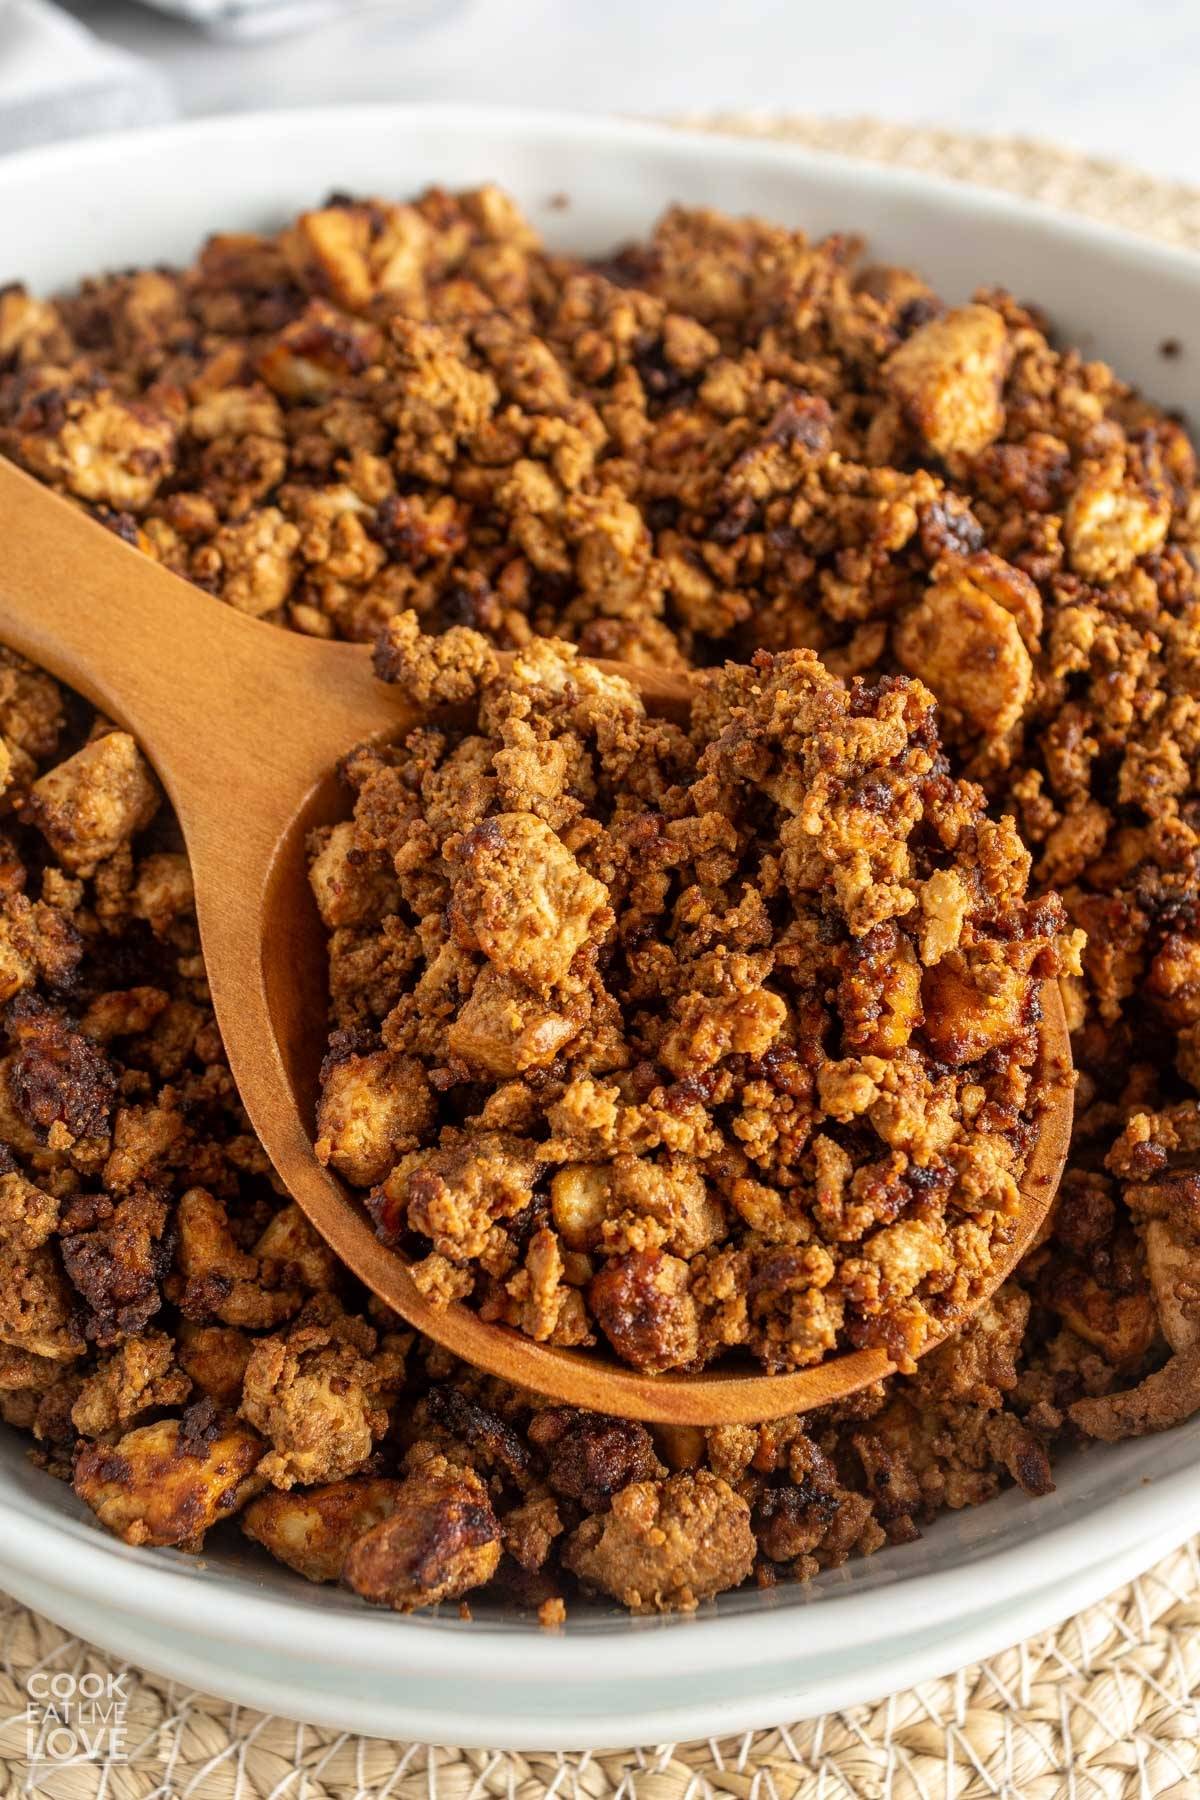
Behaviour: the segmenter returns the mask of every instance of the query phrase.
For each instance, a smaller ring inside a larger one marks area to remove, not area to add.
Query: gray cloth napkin
[[[175,108],[168,84],[158,72],[138,58],[99,42],[79,21],[69,17],[46,0],[0,0],[0,153],[38,143],[161,121],[174,116]]]
[[[395,5],[394,0],[145,0],[148,5],[201,26],[215,35],[238,41],[269,37],[303,29],[377,5],[391,4],[394,10],[403,11],[404,7]]]

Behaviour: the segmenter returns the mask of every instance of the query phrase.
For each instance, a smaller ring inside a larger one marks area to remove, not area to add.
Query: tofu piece
[[[221,598],[236,609],[253,617],[262,617],[281,606],[290,593],[299,573],[298,549],[301,532],[276,506],[263,506],[222,527],[200,554],[205,559],[196,571],[216,580]]]
[[[1012,1043],[1026,1025],[1032,984],[1030,978],[1017,969],[988,970],[986,980],[977,978],[957,951],[926,970],[922,982],[924,1033],[936,1056],[953,1068],[960,1068]]]
[[[403,1380],[403,1359],[389,1346],[380,1347],[377,1333],[364,1321],[341,1313],[335,1303],[316,1299],[296,1323],[283,1332],[258,1339],[251,1350],[244,1377],[240,1416],[267,1440],[268,1452],[261,1464],[261,1475],[279,1489],[335,1480],[361,1472],[388,1426],[385,1399]]]
[[[1011,358],[1003,316],[987,305],[973,304],[949,312],[920,327],[892,354],[884,368],[884,381],[929,450],[940,457],[977,455],[1001,434],[1005,416],[1001,393]]]
[[[555,1228],[569,1250],[584,1253],[594,1250],[599,1242],[601,1228],[607,1216],[611,1189],[611,1174],[604,1164],[568,1164],[556,1172],[551,1181],[551,1212]]]
[[[724,1481],[706,1470],[672,1475],[665,1480],[632,1483],[615,1496],[611,1510],[585,1519],[568,1540],[562,1560],[589,1588],[609,1594],[635,1613],[695,1609],[699,1603],[748,1579],[757,1552],[748,1502]]]
[[[240,1525],[245,1534],[268,1550],[270,1554],[312,1582],[333,1582],[340,1579],[348,1552],[358,1539],[393,1513],[402,1483],[391,1479],[363,1477],[287,1492],[271,1491],[253,1500],[241,1515]]]
[[[85,502],[137,513],[148,507],[175,466],[177,430],[168,415],[145,402],[124,400],[109,388],[92,389],[85,384],[51,391],[43,419],[35,397],[30,406],[32,429],[19,432],[17,447],[21,462],[44,480],[63,487]]]
[[[365,1599],[403,1612],[455,1598],[490,1580],[499,1563],[502,1547],[500,1527],[493,1511],[486,1486],[473,1469],[452,1464],[441,1454],[422,1455],[399,1488],[391,1515],[355,1542],[346,1558],[345,1575],[350,1585]]]
[[[314,833],[310,845],[309,881],[323,922],[329,930],[376,924],[399,907],[400,894],[389,859],[380,851],[361,848],[354,823],[348,819]]]
[[[513,813],[490,816],[445,847],[454,871],[450,916],[455,939],[465,948],[482,952],[497,970],[542,990],[564,980],[577,952],[588,942],[599,944],[613,922],[606,887],[584,870],[552,829],[531,814]]]
[[[899,619],[893,631],[893,650],[903,669],[926,683],[942,705],[949,737],[1000,739],[1020,722],[1033,688],[1033,662],[1023,639],[1019,617],[986,588],[967,559],[947,559],[935,569],[935,579],[920,602]]]
[[[470,994],[448,1031],[447,1040],[452,1053],[475,1067],[502,1078],[511,1078],[531,1068],[546,1066],[578,1033],[581,1021],[556,1008],[489,964],[482,969]]]
[[[1125,457],[1119,454],[1113,457],[1084,461],[1064,514],[1063,533],[1072,570],[1088,579],[1106,583],[1126,572],[1140,556],[1150,553],[1164,542],[1169,526],[1171,511],[1169,495],[1163,486],[1137,478],[1128,469]]]
[[[75,1460],[74,1489],[92,1509],[107,1529],[128,1544],[199,1549],[208,1528],[234,1513],[264,1484],[256,1471],[265,1449],[260,1437],[246,1425],[204,1401],[180,1418],[167,1418],[126,1433],[115,1446],[87,1445]]]
[[[133,737],[124,731],[112,731],[92,740],[74,755],[50,769],[32,786],[24,809],[27,817],[38,827],[65,868],[75,874],[88,876],[150,823],[158,810],[161,796],[155,780]]]
[[[319,1161],[333,1168],[355,1187],[370,1187],[383,1180],[403,1154],[416,1149],[437,1118],[434,1099],[423,1067],[416,1058],[385,1050],[336,1062],[327,1075],[318,1109],[316,1151]]]

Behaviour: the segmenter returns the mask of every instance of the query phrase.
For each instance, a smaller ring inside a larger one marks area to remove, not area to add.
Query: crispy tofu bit
[[[31,400],[17,426],[17,451],[22,461],[37,475],[85,501],[137,513],[145,509],[155,497],[162,482],[174,470],[177,432],[174,421],[149,404],[121,399],[110,388],[81,386],[52,388]]]
[[[1077,1337],[1100,1352],[1106,1361],[1118,1369],[1136,1367],[1148,1354],[1158,1333],[1158,1322],[1152,1293],[1144,1286],[1127,1293],[1113,1293],[1085,1271],[1071,1270],[1055,1283],[1050,1299],[1056,1313]]]
[[[385,1050],[362,1056],[352,1056],[334,1064],[325,1079],[318,1111],[316,1154],[356,1186],[370,1187],[383,1180],[404,1154],[415,1149],[435,1124],[436,1112],[426,1073],[417,1059]]]
[[[253,617],[261,617],[278,609],[288,597],[298,574],[297,549],[300,539],[299,529],[275,506],[265,506],[222,527],[199,554],[195,574],[215,584],[224,602]]]
[[[893,632],[894,651],[904,670],[925,682],[941,703],[949,736],[954,740],[991,743],[1018,725],[1033,689],[1033,663],[1021,634],[1020,619],[974,577],[969,561],[954,559],[936,566],[935,579],[919,603],[900,618]]]
[[[380,680],[399,686],[413,704],[424,707],[460,704],[476,699],[483,683],[496,675],[497,661],[491,645],[479,633],[459,625],[434,638],[422,631],[416,612],[405,610],[394,614],[380,635],[374,651],[374,669]]]
[[[236,1512],[264,1483],[256,1472],[263,1452],[262,1440],[246,1425],[204,1400],[180,1418],[169,1418],[128,1432],[113,1446],[86,1444],[75,1461],[74,1488],[112,1533],[132,1545],[172,1546],[198,1551],[208,1529]]]
[[[318,402],[329,397],[366,368],[378,351],[378,332],[315,298],[300,317],[288,324],[257,358],[257,372],[285,402]]]
[[[186,855],[178,852],[154,852],[139,863],[132,898],[134,916],[145,921],[158,937],[165,937],[176,922],[194,917],[195,899],[191,869]]]
[[[170,1290],[185,1318],[199,1322],[214,1318],[230,1326],[260,1330],[273,1327],[297,1313],[304,1301],[296,1267],[271,1259],[262,1264],[254,1253],[241,1249],[232,1230],[225,1205],[205,1188],[193,1187],[180,1196],[177,1211],[178,1243],[175,1274]]]
[[[312,1582],[334,1582],[341,1577],[348,1552],[358,1539],[393,1514],[402,1487],[398,1481],[366,1476],[288,1492],[271,1491],[250,1502],[241,1515],[241,1529],[276,1558]]]
[[[334,1289],[338,1282],[340,1266],[331,1250],[295,1203],[287,1203],[278,1209],[253,1247],[264,1278],[285,1284],[294,1283],[313,1295]]]
[[[612,1261],[590,1283],[589,1298],[595,1317],[619,1356],[635,1367],[653,1373],[686,1366],[695,1359],[699,1348],[697,1309],[690,1292],[689,1270],[686,1261],[658,1250],[634,1251]]]
[[[41,978],[49,988],[60,991],[71,986],[83,954],[84,944],[69,912],[43,901],[31,902],[23,893],[15,892],[0,897],[0,1005]]]
[[[635,1613],[692,1609],[719,1593],[741,1584],[750,1574],[756,1551],[748,1504],[725,1481],[705,1471],[672,1475],[664,1481],[638,1481],[622,1489],[614,1498],[611,1510],[585,1520],[566,1543],[563,1561],[589,1587],[611,1595]]]
[[[60,1207],[56,1199],[41,1190],[19,1173],[14,1171],[0,1175],[0,1242],[29,1251],[44,1247],[51,1238],[58,1226]]]
[[[978,455],[1002,433],[1005,416],[1001,395],[1011,356],[1003,317],[990,306],[974,304],[948,312],[918,328],[891,356],[884,369],[885,380],[927,448],[939,457]]]
[[[938,1057],[955,1068],[979,1060],[991,1051],[1011,1045],[1028,1022],[1031,988],[1030,979],[1019,970],[997,966],[981,970],[972,968],[959,952],[953,952],[925,972],[922,983],[925,1035]]]
[[[527,814],[499,814],[482,821],[446,850],[455,867],[450,923],[463,948],[480,951],[497,970],[538,988],[563,981],[577,952],[589,943],[598,944],[613,922],[605,887],[583,869],[555,833],[539,819]]]
[[[921,884],[920,899],[922,918],[920,945],[920,960],[927,966],[933,966],[947,954],[958,947],[970,905],[970,897],[961,876],[955,870],[936,870]]]
[[[551,1181],[551,1211],[555,1227],[568,1250],[585,1253],[598,1247],[602,1227],[607,1216],[611,1191],[610,1172],[603,1165],[574,1163],[557,1170]]]
[[[484,1483],[472,1469],[458,1466],[420,1445],[410,1459],[411,1471],[396,1493],[391,1515],[353,1542],[345,1562],[345,1579],[364,1598],[403,1612],[457,1598],[492,1579],[501,1555],[501,1533]]]
[[[321,209],[301,214],[281,240],[284,255],[295,272],[319,293],[326,293],[350,312],[364,312],[377,296],[418,290],[430,235],[429,227],[416,207],[375,200],[332,204]]]
[[[35,761],[54,755],[64,723],[63,691],[52,678],[6,648],[0,648],[0,730],[7,742]]]
[[[535,1414],[529,1425],[529,1437],[546,1459],[546,1480],[554,1495],[579,1504],[588,1514],[606,1512],[614,1496],[632,1482],[652,1480],[664,1474],[649,1429],[636,1421],[559,1406],[549,1406]]]
[[[0,1292],[0,1343],[67,1363],[82,1352],[86,1342],[76,1320],[76,1298],[64,1278],[58,1258],[49,1247],[5,1256],[4,1291]]]
[[[315,832],[310,847],[309,879],[323,922],[327,928],[372,926],[397,909],[400,895],[388,859],[378,850],[364,850],[359,844],[355,827],[352,821],[343,821]]]
[[[1077,573],[1092,581],[1108,582],[1126,572],[1138,558],[1157,549],[1166,538],[1172,509],[1166,487],[1131,473],[1122,454],[1111,457],[1084,461],[1066,509],[1063,529],[1071,566]]]
[[[177,1407],[188,1398],[192,1383],[175,1362],[175,1346],[165,1332],[152,1330],[126,1340],[121,1346],[104,1358],[84,1381],[71,1412],[72,1423],[83,1436],[94,1439],[119,1429],[127,1429],[135,1419],[154,1409]]]
[[[244,1374],[252,1345],[252,1339],[238,1328],[220,1325],[198,1325],[183,1319],[178,1328],[179,1362],[184,1372],[202,1395],[212,1398],[219,1407],[236,1409],[241,1397]]]
[[[188,429],[192,437],[205,444],[227,439],[282,439],[286,434],[281,410],[273,395],[260,386],[230,385],[201,397],[188,414]]]
[[[447,1033],[448,1048],[458,1057],[489,1074],[505,1078],[551,1063],[560,1051],[578,1034],[582,1019],[545,1001],[489,963],[480,972],[470,994]]]
[[[70,1361],[84,1350],[83,1337],[76,1318],[77,1304],[52,1241],[59,1217],[59,1203],[15,1172],[0,1176],[0,1266],[4,1271],[0,1289],[0,1343],[55,1362]]]
[[[122,731],[112,731],[94,739],[73,756],[51,769],[32,786],[25,807],[28,818],[38,826],[62,864],[75,875],[91,876],[98,864],[112,857],[152,820],[160,804],[160,791],[132,736]]]
[[[543,1165],[538,1146],[505,1132],[480,1131],[469,1134],[444,1133],[440,1146],[404,1156],[370,1204],[383,1238],[393,1240],[407,1226],[430,1238],[436,1251],[454,1261],[484,1253],[497,1220],[513,1217],[529,1204]]]
[[[764,988],[755,987],[746,992],[734,992],[713,996],[699,991],[683,996],[676,1006],[677,1019],[664,1038],[658,1056],[665,1068],[677,1078],[702,1072],[731,1054],[763,1055],[779,1035],[787,1019],[787,1005],[780,996]]]
[[[341,1313],[337,1306],[316,1301],[290,1330],[255,1341],[244,1376],[241,1416],[268,1440],[269,1450],[260,1467],[263,1478],[279,1489],[334,1480],[359,1472],[370,1458],[375,1443],[387,1428],[388,1414],[381,1398],[400,1384],[404,1364],[390,1347],[379,1348],[378,1334],[364,1321]]]

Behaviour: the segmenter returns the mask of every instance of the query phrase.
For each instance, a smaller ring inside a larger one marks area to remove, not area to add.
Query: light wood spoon
[[[807,1370],[774,1376],[737,1370],[694,1375],[644,1376],[598,1353],[545,1347],[458,1304],[438,1310],[420,1296],[401,1254],[380,1244],[358,1198],[315,1159],[312,1136],[327,1009],[327,943],[307,882],[305,844],[309,830],[349,812],[334,766],[356,743],[399,737],[420,718],[401,693],[374,680],[364,647],[315,641],[247,617],[177,578],[0,457],[0,639],[71,686],[138,739],[161,779],[181,824],[192,866],[202,946],[217,1020],[245,1108],[283,1182],[339,1258],[409,1323],[471,1363],[518,1385],[590,1409],[666,1423],[751,1423],[828,1403],[892,1372],[886,1351],[873,1349],[839,1355]],[[1034,1239],[1057,1188],[1071,1131],[1072,1087],[1069,1041],[1057,985],[1046,982],[1037,1132],[1022,1184],[1022,1208],[986,1288],[990,1294]],[[628,676],[652,709],[685,717],[690,697],[686,678],[608,664]]]

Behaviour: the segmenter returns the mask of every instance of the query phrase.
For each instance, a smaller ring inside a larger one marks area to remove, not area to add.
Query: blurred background
[[[1190,0],[1017,0],[986,9],[967,0],[924,0],[910,9],[889,0],[790,0],[326,0],[0,0],[0,150],[31,139],[166,116],[331,100],[435,99],[666,115],[724,110],[876,118],[1046,139],[1167,176],[1200,181],[1200,135],[1196,122],[1200,66],[1200,6]]]

